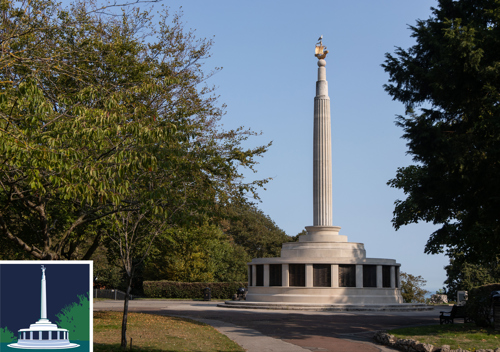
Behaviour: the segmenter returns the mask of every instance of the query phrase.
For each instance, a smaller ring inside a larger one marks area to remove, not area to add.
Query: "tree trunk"
[[[124,306],[122,324],[121,345],[122,350],[125,350],[127,346],[127,342],[126,331],[127,327],[128,309],[128,305],[130,296],[132,281],[132,276],[129,276],[128,279],[126,293],[124,302]]]

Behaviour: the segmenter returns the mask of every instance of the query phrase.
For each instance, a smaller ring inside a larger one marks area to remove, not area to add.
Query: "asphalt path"
[[[221,308],[216,306],[217,302],[166,300],[136,300],[130,302],[129,311],[171,316],[185,317],[208,323],[241,345],[249,351],[292,351],[292,345],[298,347],[295,351],[327,351],[334,352],[355,351],[366,352],[389,351],[393,350],[374,343],[372,338],[376,331],[408,326],[413,326],[435,324],[439,322],[439,312],[444,307],[439,307],[430,311],[398,312],[341,312],[295,311],[277,310]],[[99,301],[94,303],[94,310],[123,310],[123,301]],[[271,347],[271,341],[276,344]]]

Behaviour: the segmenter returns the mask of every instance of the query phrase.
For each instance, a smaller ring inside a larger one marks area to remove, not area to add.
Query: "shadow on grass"
[[[193,325],[202,326],[207,326],[207,324],[190,318],[188,317],[168,316],[166,316],[170,319],[176,322],[189,322],[193,324]],[[158,314],[147,312],[143,312],[139,313],[142,314],[154,316],[158,316]]]
[[[417,327],[410,327],[393,329],[388,331],[390,333],[405,335],[415,335],[428,336],[439,335],[445,333],[450,333],[454,332],[461,333],[468,333],[472,334],[477,333],[491,335],[498,335],[500,334],[497,330],[496,332],[493,327],[478,327],[473,323],[456,323],[454,324],[432,325]]]
[[[188,302],[191,301],[201,302],[199,301],[211,302],[209,301],[216,302],[224,302],[232,299],[230,298],[211,298],[210,300],[206,300],[203,298],[168,298],[146,297],[136,297],[132,300],[135,301],[167,301],[180,302],[184,301]],[[104,300],[111,300],[109,299],[101,299]]]
[[[178,317],[165,317],[147,312],[129,312],[128,337],[133,338],[132,349],[128,343],[126,349],[122,351],[119,341],[121,326],[121,312],[105,311],[94,312],[94,348],[95,352],[108,351],[115,352],[138,351],[152,352],[161,351],[219,351],[223,352],[244,351],[240,347],[225,336],[203,323],[195,320]]]
[[[475,326],[472,322],[465,324],[456,324],[434,325],[419,327],[394,329],[387,332],[400,339],[410,339],[417,340],[424,343],[428,343],[436,346],[449,345],[451,349],[462,348],[466,350],[476,350],[483,349],[496,350],[500,344],[499,338],[500,332],[496,331],[492,328],[484,328]]]
[[[94,343],[93,348],[93,352],[125,352],[121,348],[121,344],[110,344]],[[180,350],[178,349],[160,349],[152,347],[139,347],[141,346],[136,347],[133,345],[131,350],[129,344],[125,350],[125,351],[142,352],[174,352],[185,351],[185,349]],[[226,352],[238,352],[242,349],[225,349],[223,350],[213,350],[211,351]]]
[[[120,344],[110,344],[94,343],[93,350],[96,352],[123,352],[123,351]],[[132,351],[136,351],[155,352],[164,352],[177,351],[179,350],[169,349],[148,348],[146,347],[136,347],[132,346]],[[125,351],[130,351],[130,346],[128,345]]]

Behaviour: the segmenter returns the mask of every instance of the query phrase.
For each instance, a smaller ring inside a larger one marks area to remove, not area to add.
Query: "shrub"
[[[405,303],[426,303],[425,299],[425,295],[430,292],[422,288],[425,286],[427,281],[420,276],[416,276],[403,272],[402,271],[400,275],[401,281],[401,294]]]
[[[477,287],[470,290],[466,306],[468,316],[473,319],[477,326],[482,327],[486,327],[492,324],[492,317],[491,310],[492,302],[490,296],[491,292],[496,291],[500,291],[500,283],[496,284],[490,284]]]
[[[14,334],[14,333],[9,330],[7,326],[4,328],[0,328],[0,343],[8,343],[17,341],[17,337]]]
[[[211,297],[217,299],[228,299],[232,297],[240,287],[247,287],[247,282],[217,282],[213,283],[201,282],[197,282],[189,283],[185,282],[163,281],[145,281],[143,282],[145,296],[151,298],[184,298],[188,299],[203,298],[203,290],[207,287],[211,288]]]

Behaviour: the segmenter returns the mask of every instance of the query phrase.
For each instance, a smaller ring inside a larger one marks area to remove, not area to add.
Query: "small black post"
[[[494,330],[496,331],[500,331],[500,291],[492,291],[490,295],[492,303],[493,309],[493,322]]]
[[[210,301],[211,299],[211,288],[207,287],[203,290],[204,301]]]
[[[495,300],[493,303],[493,311],[494,329],[496,331],[500,331],[500,302],[499,300]]]

